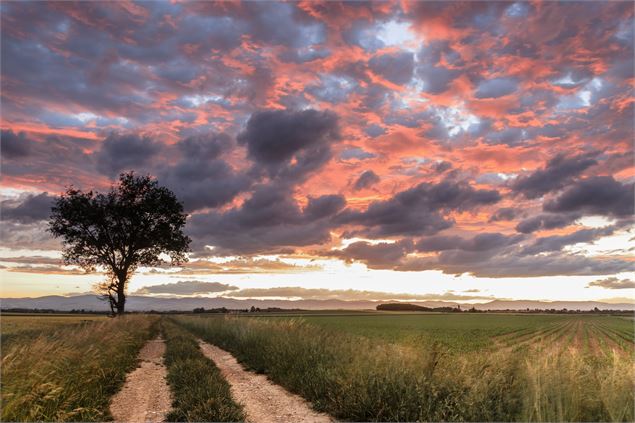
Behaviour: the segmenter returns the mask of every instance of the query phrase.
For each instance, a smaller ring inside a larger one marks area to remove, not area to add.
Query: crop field
[[[484,314],[410,314],[322,315],[259,317],[179,317],[176,321],[206,340],[230,351],[253,370],[267,374],[274,381],[311,401],[317,408],[343,420],[425,421],[454,420],[483,421],[633,421],[635,377],[633,366],[633,318],[620,316]]]
[[[137,365],[137,353],[148,339],[155,334],[158,318],[154,316],[129,316],[119,319],[96,318],[89,322],[82,322],[85,316],[66,318],[55,315],[47,316],[11,316],[6,320],[2,315],[3,332],[7,320],[12,323],[10,342],[2,344],[2,362],[0,384],[2,404],[2,421],[101,421],[109,419],[108,405],[110,398],[122,385],[126,374]]]
[[[35,334],[44,331],[58,329],[61,327],[71,325],[81,325],[89,322],[104,321],[108,318],[104,315],[86,314],[50,314],[36,313],[32,314],[20,313],[3,313],[0,317],[0,334],[3,338],[18,334]]]
[[[270,381],[309,401],[314,409],[341,420],[358,421],[632,421],[635,388],[633,324],[632,316],[532,314],[345,313],[319,313],[288,313],[272,316],[224,315],[137,316],[109,319],[99,316],[66,316],[56,315],[2,316],[2,334],[10,338],[2,346],[2,421],[110,421],[109,402],[138,363],[137,355],[146,342],[160,335],[167,345],[165,354],[166,380],[172,395],[172,409],[166,418],[172,421],[234,421],[246,418],[218,369],[198,348],[199,339],[228,351],[248,370],[265,375]]]
[[[575,316],[553,314],[553,315],[471,314],[434,314],[418,315],[389,315],[335,316],[304,316],[303,320],[313,325],[389,342],[395,342],[412,345],[435,343],[443,344],[451,352],[474,351],[485,348],[489,348],[533,346],[556,343],[561,346],[583,347],[588,351],[610,353],[613,348],[619,352],[633,352],[633,319],[628,317],[583,315]]]
[[[14,342],[21,342],[41,336],[47,336],[55,340],[57,330],[63,328],[75,327],[76,328],[95,322],[102,322],[108,319],[105,315],[83,314],[49,314],[37,313],[31,314],[17,313],[13,314],[9,313],[3,313],[0,317],[0,344],[4,349]]]

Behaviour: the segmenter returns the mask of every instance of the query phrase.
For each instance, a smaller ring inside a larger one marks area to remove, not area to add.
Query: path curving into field
[[[302,422],[323,423],[335,421],[326,414],[317,412],[312,409],[307,401],[299,396],[290,393],[280,386],[273,383],[266,376],[246,371],[230,353],[210,344],[200,341],[199,342],[203,354],[214,362],[231,387],[231,392],[234,400],[242,404],[248,421],[254,423]]]
[[[165,421],[166,415],[171,409],[171,394],[166,380],[167,372],[163,362],[163,357],[166,347],[164,339],[158,338],[148,342],[141,350],[139,354],[140,366],[128,374],[123,388],[111,399],[110,412],[116,422],[160,422]]]

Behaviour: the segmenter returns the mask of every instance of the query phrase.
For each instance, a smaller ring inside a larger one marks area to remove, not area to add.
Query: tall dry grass
[[[424,345],[418,348],[378,342],[362,337],[334,332],[306,324],[298,320],[277,321],[251,318],[211,317],[179,317],[177,322],[208,341],[232,352],[244,364],[256,371],[266,373],[271,379],[312,402],[316,409],[330,413],[336,418],[355,421],[633,421],[633,364],[621,356],[609,361],[583,356],[571,350],[547,349],[533,355],[528,349],[503,349],[496,352],[449,354],[439,345]]]
[[[156,333],[157,316],[125,316],[103,322],[86,324],[80,327],[69,327],[23,342],[10,344],[3,351],[0,387],[2,403],[2,421],[104,421],[110,418],[108,407],[110,398],[123,384],[127,372],[136,366],[138,352],[147,340]]]

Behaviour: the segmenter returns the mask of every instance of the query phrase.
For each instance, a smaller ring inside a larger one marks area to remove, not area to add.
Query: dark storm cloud
[[[208,282],[193,280],[186,281],[183,281],[143,287],[134,292],[135,295],[156,294],[192,295],[213,293],[238,290],[239,288],[235,286],[216,282]]]
[[[0,153],[3,158],[13,159],[27,156],[30,151],[30,141],[23,132],[16,134],[11,130],[2,130],[0,137]]]
[[[519,214],[520,210],[516,208],[510,207],[500,208],[490,217],[489,222],[504,221],[511,221]]]
[[[16,200],[5,200],[1,202],[2,216],[2,220],[23,223],[31,223],[48,219],[51,213],[51,209],[55,197],[45,192],[40,194],[31,194],[22,199]]]
[[[520,176],[513,182],[511,187],[515,192],[523,194],[526,197],[531,199],[540,197],[549,192],[563,188],[566,185],[574,178],[591,166],[598,163],[590,154],[584,154],[567,159],[562,153],[547,162],[545,168],[537,170],[526,176]]]
[[[334,215],[346,206],[346,200],[344,196],[340,195],[324,195],[319,197],[309,197],[308,203],[303,212],[306,217],[312,220]]]
[[[582,180],[570,186],[558,197],[544,203],[544,210],[550,212],[581,213],[585,215],[601,215],[617,217],[625,217],[633,215],[635,206],[633,183],[622,184],[610,176],[597,176]]]
[[[581,214],[571,213],[556,214],[542,213],[523,220],[516,225],[516,231],[524,233],[531,233],[540,230],[545,230],[565,227],[581,217]]]
[[[354,189],[357,190],[365,189],[379,182],[380,180],[379,176],[375,172],[371,170],[367,170],[362,173],[357,179],[354,184]]]
[[[456,236],[437,236],[425,238],[417,242],[415,246],[418,251],[426,252],[452,250],[458,250],[479,252],[499,249],[511,245],[516,244],[524,239],[524,236],[518,235],[506,236],[499,233],[480,233],[471,238],[464,238]]]
[[[545,252],[559,251],[563,249],[564,247],[578,243],[588,243],[602,237],[612,235],[616,229],[615,227],[607,227],[603,228],[582,229],[567,235],[557,235],[538,238],[530,245],[523,248],[520,254],[529,255],[533,255]]]
[[[248,189],[254,181],[250,175],[235,170],[220,156],[224,153],[230,151],[234,146],[234,142],[227,134],[207,133],[189,137],[179,142],[176,146],[177,151],[181,154],[180,160],[171,166],[165,166],[158,171],[159,180],[175,192],[188,211],[192,211],[208,207],[216,207],[224,205],[232,200],[240,193]]]
[[[448,90],[450,83],[462,73],[459,70],[451,69],[441,66],[432,66],[426,65],[417,67],[416,74],[423,82],[423,91],[433,94],[440,94]]]
[[[263,185],[256,187],[252,195],[240,206],[223,212],[213,211],[203,214],[195,214],[190,219],[190,233],[200,251],[204,245],[214,246],[213,254],[246,254],[259,252],[288,251],[294,247],[325,243],[330,239],[330,215],[341,208],[343,200],[340,196],[324,196],[312,200],[303,212],[296,201],[291,196],[287,185]]]
[[[576,254],[567,254],[562,252],[546,253],[538,255],[524,255],[520,253],[518,248],[511,248],[507,251],[493,250],[480,252],[474,251],[450,250],[441,252],[438,257],[426,258],[413,258],[402,262],[394,270],[407,271],[440,270],[445,273],[458,275],[466,273],[479,277],[492,278],[519,277],[533,277],[567,275],[602,275],[618,273],[632,270],[632,264],[629,260],[617,259],[605,259],[591,258]]]
[[[173,166],[160,170],[159,177],[161,183],[172,189],[188,211],[198,210],[207,207],[217,207],[226,204],[232,200],[240,193],[248,189],[254,180],[248,175],[235,171],[222,159],[182,160]]]
[[[154,141],[151,138],[134,134],[118,134],[112,133],[102,143],[99,151],[96,155],[97,169],[102,173],[109,176],[114,176],[122,171],[135,170],[142,168],[149,163],[153,156],[160,152],[162,148],[162,144]]]
[[[279,176],[283,177],[300,178],[320,167],[331,158],[331,144],[340,140],[340,136],[337,117],[334,113],[327,111],[318,111],[310,109],[301,111],[282,110],[257,112],[252,115],[247,123],[246,129],[238,137],[239,143],[247,146],[248,156],[258,164],[265,168],[271,177]]]
[[[401,85],[407,84],[412,78],[414,67],[414,54],[407,52],[398,52],[394,53],[388,53],[371,58],[368,63],[371,70],[394,84]]]
[[[199,134],[186,138],[179,143],[179,148],[183,153],[187,159],[191,159],[210,160],[218,158],[222,153],[230,150],[233,146],[233,141],[229,135],[222,133],[209,133],[205,134]]]
[[[630,289],[635,288],[635,281],[628,279],[621,279],[621,280],[616,277],[610,277],[608,278],[602,279],[590,282],[586,287],[599,287],[607,289]]]
[[[331,251],[325,254],[335,257],[337,257],[349,262],[356,261],[360,261],[366,264],[370,268],[377,268],[381,269],[390,268],[398,264],[405,255],[412,250],[412,242],[409,240],[402,240],[394,243],[388,243],[384,242],[373,244],[362,241],[352,243],[342,250],[337,250]]]
[[[453,222],[445,219],[441,212],[453,210],[462,211],[472,211],[481,206],[493,204],[499,201],[501,197],[496,190],[476,190],[466,182],[457,182],[445,180],[437,184],[423,183],[397,194],[391,199],[372,202],[365,211],[344,211],[339,218],[339,222],[363,226],[367,228],[364,232],[371,236],[420,235],[430,235],[452,226]]]

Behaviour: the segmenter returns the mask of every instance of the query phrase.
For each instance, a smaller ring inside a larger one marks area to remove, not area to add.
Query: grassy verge
[[[194,336],[176,325],[169,319],[163,319],[162,324],[162,329],[166,342],[166,349],[165,362],[168,369],[168,382],[174,396],[173,409],[167,417],[168,421],[184,422],[211,421],[217,422],[234,421],[244,421],[244,416],[241,407],[232,400],[229,386],[216,366],[203,355]]]
[[[271,379],[312,402],[316,409],[327,412],[339,419],[361,421],[633,421],[633,367],[616,356],[613,361],[587,358],[566,349],[544,349],[535,355],[526,350],[516,352],[509,349],[479,353],[447,354],[439,345],[424,345],[419,348],[388,343],[308,325],[298,320],[277,321],[257,318],[179,317],[177,322],[208,341],[230,351],[244,364],[256,371],[266,373]]]
[[[514,375],[515,364],[509,360],[494,373],[482,357],[471,368],[462,363],[448,362],[451,358],[437,346],[417,350],[374,341],[358,336],[351,336],[315,327],[296,320],[268,321],[259,319],[179,318],[178,322],[204,339],[232,352],[239,360],[257,372],[263,372],[276,382],[311,401],[317,410],[327,412],[337,418],[355,421],[436,421],[449,420],[508,421],[519,412],[521,401],[516,395]]]
[[[108,410],[110,397],[124,384],[126,374],[136,366],[138,351],[156,331],[157,318],[148,316],[127,316],[102,322],[73,327],[62,328],[47,336],[43,335],[23,342],[13,342],[3,350],[1,375],[2,421],[104,421],[111,417]]]

